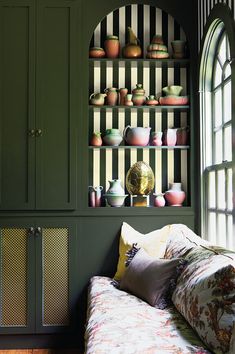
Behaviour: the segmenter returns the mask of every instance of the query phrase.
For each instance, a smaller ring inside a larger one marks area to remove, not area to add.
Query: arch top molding
[[[101,22],[103,18],[116,9],[127,5],[138,4],[154,6],[154,7],[159,8],[167,13],[173,17],[179,24],[183,29],[189,43],[190,48],[190,52],[194,52],[194,50],[197,46],[197,1],[195,0],[188,1],[188,0],[175,1],[169,0],[112,0],[102,1],[86,0],[83,4],[83,11],[84,15],[83,18],[84,24],[83,22],[84,37],[86,37],[86,43],[89,43],[91,37],[97,25]]]

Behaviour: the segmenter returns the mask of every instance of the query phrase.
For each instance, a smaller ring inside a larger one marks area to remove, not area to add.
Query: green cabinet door
[[[36,248],[36,272],[37,276],[36,285],[36,333],[54,333],[60,331],[64,333],[71,331],[74,325],[73,317],[76,311],[74,307],[76,303],[78,291],[77,290],[78,279],[76,269],[77,256],[76,233],[76,226],[74,222],[67,219],[61,220],[49,218],[50,220],[43,219],[36,222],[36,232],[35,236]]]
[[[0,2],[0,102],[0,209],[28,209],[34,207],[35,155],[35,141],[30,132],[35,126],[35,25],[34,21],[35,17],[35,2],[27,0],[23,1],[19,0],[15,1],[8,0]]]
[[[78,105],[78,98],[74,89],[74,84],[78,79],[76,72],[78,64],[76,57],[77,40],[76,38],[77,32],[76,28],[78,23],[77,12],[77,1],[60,0],[54,1],[39,0],[37,10],[37,67],[36,78],[37,82],[36,89],[37,110],[36,115],[36,129],[40,129],[39,135],[36,139],[36,209],[75,209],[76,154],[76,121],[78,118],[76,115],[76,108]]]
[[[23,334],[35,332],[35,242],[33,232],[33,222],[29,220],[24,222],[18,221],[5,222],[0,221],[0,334]]]

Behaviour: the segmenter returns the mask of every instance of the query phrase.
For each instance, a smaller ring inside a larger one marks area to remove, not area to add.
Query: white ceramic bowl
[[[123,195],[117,195],[109,194],[105,194],[104,196],[106,199],[108,203],[111,207],[121,207],[123,204],[125,199],[128,195],[129,194]]]

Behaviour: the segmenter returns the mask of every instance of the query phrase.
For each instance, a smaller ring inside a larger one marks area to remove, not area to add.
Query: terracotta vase
[[[107,38],[104,43],[104,47],[106,54],[107,58],[115,58],[119,57],[120,51],[120,45],[119,40],[117,36],[107,36]]]
[[[185,58],[185,48],[186,42],[182,40],[175,40],[171,42],[172,47],[173,51],[173,58],[180,59]]]
[[[101,58],[105,57],[105,52],[103,48],[97,47],[92,47],[91,49],[90,47],[89,53],[89,57],[92,58]]]
[[[136,84],[136,89],[135,87],[132,91],[133,97],[132,95],[132,100],[134,104],[134,105],[139,106],[143,105],[145,103],[146,99],[145,95],[145,91],[142,84]]]
[[[120,88],[119,91],[119,105],[125,105],[125,98],[128,93],[128,89],[126,88]]]
[[[187,127],[181,127],[183,128],[178,128],[177,131],[177,140],[176,145],[187,145],[188,143],[188,141],[189,131]]]
[[[156,99],[154,95],[151,95],[147,97],[146,100],[146,105],[153,106],[158,105],[158,100]]]
[[[182,204],[185,199],[185,193],[181,188],[182,183],[172,183],[170,184],[170,188],[169,190],[165,192],[165,198],[169,206],[182,206]]]
[[[128,42],[123,48],[123,57],[126,58],[140,58],[142,55],[142,50],[139,44],[139,40],[138,39],[135,35],[133,31],[129,26],[128,28]]]
[[[107,96],[106,97],[106,104],[110,106],[116,106],[118,102],[118,94],[117,89],[112,87],[113,88],[107,88],[103,91],[105,92]]]
[[[125,98],[125,104],[124,102],[125,106],[133,106],[132,98],[132,94],[127,94]]]
[[[91,139],[90,144],[93,146],[100,146],[102,145],[102,141],[101,134],[100,132],[94,132]]]

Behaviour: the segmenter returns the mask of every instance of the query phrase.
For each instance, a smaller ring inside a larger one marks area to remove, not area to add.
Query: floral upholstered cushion
[[[136,297],[114,287],[110,278],[96,276],[91,279],[88,296],[88,302],[87,323],[85,335],[85,353],[88,354],[201,354],[210,353],[205,347],[192,329],[173,306],[164,310],[157,309],[149,305]]]
[[[230,254],[219,248],[212,247],[211,250],[200,247],[194,247],[185,257],[188,263],[178,279],[177,285],[172,297],[173,303],[179,311],[196,331],[205,344],[215,353],[229,353],[231,336],[235,320],[235,259],[234,254]]]
[[[181,224],[174,224],[170,226],[172,227],[171,228],[168,236],[164,258],[168,258],[169,259],[178,257],[182,257],[187,254],[187,252],[196,246],[200,245],[205,247],[209,247],[212,245],[211,244],[195,234],[192,230],[185,225]]]

